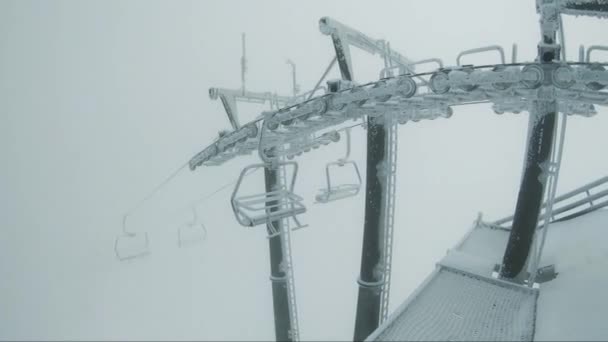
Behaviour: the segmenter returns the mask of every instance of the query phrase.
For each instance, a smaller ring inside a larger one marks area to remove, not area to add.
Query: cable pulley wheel
[[[444,71],[440,71],[432,75],[430,79],[429,85],[431,89],[434,93],[441,94],[447,93],[450,89],[448,73]]]
[[[506,90],[512,86],[512,83],[508,82],[496,82],[491,84],[494,89],[501,91]],[[497,72],[504,72],[507,68],[507,67],[503,65],[499,65],[499,66],[494,67],[492,71]]]
[[[544,79],[544,70],[540,65],[536,64],[526,65],[522,70],[522,74],[527,75],[531,75],[532,80],[528,79],[522,80],[521,82],[526,88],[531,89],[535,89],[541,86]]]
[[[591,81],[593,82],[588,82],[586,85],[587,88],[594,91],[598,91],[606,87],[605,86],[605,85],[595,81]],[[588,65],[588,70],[595,71],[605,71],[605,67],[599,64],[593,64],[589,66]]]
[[[553,85],[561,89],[568,89],[576,83],[575,76],[573,68],[567,65],[562,65],[553,70],[553,74],[552,81]]]

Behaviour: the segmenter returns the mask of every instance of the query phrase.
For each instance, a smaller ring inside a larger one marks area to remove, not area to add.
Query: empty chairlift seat
[[[354,196],[358,194],[361,188],[362,180],[357,164],[355,162],[348,159],[350,154],[350,129],[346,129],[346,143],[347,149],[346,156],[336,161],[328,163],[325,168],[326,174],[327,187],[321,189],[315,198],[317,202],[324,203]],[[352,170],[354,178],[353,177],[354,182],[350,183],[345,183],[332,186],[332,182],[331,169],[335,169],[337,167],[344,167],[349,166]]]
[[[177,237],[178,247],[183,247],[195,244],[201,242],[205,240],[207,235],[207,231],[205,225],[201,222],[199,222],[197,212],[195,207],[192,207],[193,217],[192,221],[185,223],[178,227],[177,233]]]
[[[123,223],[122,227],[123,231],[121,235],[117,236],[115,243],[115,253],[117,258],[121,261],[125,261],[139,258],[149,254],[149,245],[148,234],[145,232],[139,232],[139,233],[128,231],[126,228],[127,214],[123,218]]]
[[[277,168],[284,168],[291,167],[292,171],[291,181],[287,184],[281,184],[277,189],[272,191],[248,195],[243,195],[240,193],[242,182],[246,175],[259,169],[264,169],[269,164],[257,164],[251,165],[243,169],[238,180],[232,195],[231,202],[234,213],[237,220],[240,224],[247,227],[251,227],[264,224],[268,224],[285,219],[293,218],[298,226],[301,226],[297,220],[296,216],[303,213],[307,210],[303,204],[303,198],[297,195],[293,192],[298,169],[297,163],[293,162],[283,162],[277,164]],[[279,169],[279,174],[283,171]]]

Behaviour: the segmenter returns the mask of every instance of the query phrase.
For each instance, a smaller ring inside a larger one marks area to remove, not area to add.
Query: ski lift
[[[249,174],[259,169],[269,168],[269,164],[254,164],[246,167],[242,170],[232,195],[231,200],[233,211],[238,222],[245,227],[251,227],[263,224],[267,225],[269,231],[269,235],[273,236],[280,233],[275,227],[273,223],[285,219],[292,218],[296,224],[295,230],[304,227],[295,216],[303,213],[307,210],[303,204],[303,198],[293,193],[298,167],[296,162],[291,161],[289,162],[276,162],[271,165],[275,168],[285,168],[288,166],[293,166],[291,181],[288,186],[285,180],[277,189],[262,193],[251,195],[239,195],[242,182],[246,174]],[[279,174],[283,170],[279,170]]]
[[[115,243],[115,254],[120,261],[126,261],[146,256],[149,252],[149,241],[147,232],[139,233],[131,232],[126,229],[126,222],[128,214],[123,217],[122,229],[123,231],[122,235],[117,236]]]
[[[192,221],[182,225],[178,228],[177,233],[177,243],[180,248],[201,242],[205,240],[207,236],[207,232],[206,228],[204,224],[199,222],[197,212],[195,207],[193,205],[192,209],[193,217]]]
[[[346,146],[347,148],[345,157],[337,160],[337,161],[328,163],[326,166],[326,170],[327,188],[320,189],[320,193],[316,195],[315,200],[320,203],[325,203],[354,196],[356,196],[360,191],[362,182],[360,172],[356,163],[348,159],[350,155],[350,127],[345,130],[346,134]],[[356,175],[357,183],[347,183],[332,187],[331,182],[330,169],[333,167],[343,167],[346,165],[351,165]]]

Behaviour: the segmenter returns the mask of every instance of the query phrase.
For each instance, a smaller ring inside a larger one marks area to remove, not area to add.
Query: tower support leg
[[[270,278],[272,286],[275,333],[276,341],[293,341],[292,334],[292,323],[290,317],[290,313],[287,277],[286,271],[282,265],[283,259],[283,249],[280,234],[269,238],[270,264],[271,274]],[[266,167],[264,174],[266,192],[276,191],[281,186],[279,178],[279,170]],[[282,231],[282,221],[278,220],[271,223],[277,231]]]
[[[367,117],[367,161],[364,228],[360,272],[358,283],[359,287],[354,332],[354,341],[361,341],[368,337],[379,325],[382,316],[383,302],[383,291],[388,294],[388,289],[384,283],[389,278],[387,273],[390,272],[390,265],[385,265],[385,258],[390,264],[390,251],[392,240],[386,237],[392,236],[392,226],[387,222],[392,219],[393,211],[386,211],[388,187],[395,185],[389,182],[390,172],[395,172],[386,168],[388,159],[394,156],[387,155],[387,146],[392,143],[387,132],[387,119],[383,117]],[[333,34],[332,38],[341,75],[344,80],[353,81],[353,72],[351,63],[349,47],[338,34]],[[388,296],[386,296],[384,305],[388,305]]]
[[[527,277],[527,266],[533,243],[550,168],[550,160],[555,141],[554,137],[557,118],[557,103],[553,93],[554,88],[552,83],[553,71],[560,56],[560,47],[556,42],[556,33],[559,28],[558,11],[558,5],[556,0],[545,0],[539,3],[538,10],[540,14],[541,40],[538,46],[538,60],[543,70],[544,76],[538,90],[538,100],[534,101],[533,106],[530,111],[530,115],[534,116],[530,121],[530,132],[527,147],[524,171],[519,192],[510,235],[506,248],[500,271],[501,278],[522,283]]]
[[[368,337],[379,325],[382,288],[383,284],[383,272],[384,268],[382,264],[384,230],[387,225],[382,221],[384,220],[382,207],[386,190],[385,184],[382,180],[385,175],[382,174],[382,164],[385,158],[386,130],[382,122],[378,123],[375,118],[368,118],[367,141],[367,163],[365,209],[365,214],[360,274],[358,281],[359,286],[354,335],[354,341],[361,341]]]

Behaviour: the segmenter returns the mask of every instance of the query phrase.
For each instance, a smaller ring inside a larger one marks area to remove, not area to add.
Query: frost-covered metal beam
[[[294,99],[292,97],[284,96],[280,96],[274,93],[268,92],[254,92],[243,89],[209,88],[209,97],[214,100],[219,98],[222,103],[232,127],[234,131],[240,128],[240,123],[238,113],[237,102],[242,102],[263,104],[267,102],[270,104],[271,108],[279,108],[284,106]]]
[[[608,18],[608,0],[559,0],[560,12],[565,14],[576,15],[580,15],[598,17]]]
[[[361,341],[368,337],[378,326],[387,313],[388,306],[392,242],[392,220],[394,200],[394,169],[397,163],[390,163],[395,159],[397,131],[395,118],[391,115],[378,116],[374,115],[367,115],[367,162],[364,227],[360,274],[358,281],[359,288],[354,333],[354,341]],[[382,40],[375,40],[330,18],[325,17],[320,20],[320,31],[332,37],[338,63],[343,80],[350,82],[354,81],[352,62],[348,45],[352,45],[374,54],[378,53],[385,61],[385,67],[390,69],[392,62],[413,74],[413,67],[408,65],[412,62],[389,48],[388,43]],[[416,93],[416,83],[410,78],[404,78],[403,86],[409,89],[400,94],[408,99]],[[383,98],[387,101],[391,96]],[[389,112],[389,106],[384,111]]]
[[[298,151],[294,148],[306,137],[312,134],[323,134],[325,129],[333,129],[350,120],[355,120],[366,116],[379,117],[389,113],[396,113],[399,124],[434,119],[438,117],[451,117],[452,106],[485,102],[491,102],[496,113],[528,111],[534,100],[541,100],[546,92],[538,92],[540,79],[553,80],[553,87],[543,88],[555,96],[560,111],[572,115],[592,116],[596,114],[595,105],[608,106],[608,71],[604,70],[608,64],[590,63],[561,63],[554,70],[545,70],[537,63],[522,63],[505,67],[497,65],[438,71],[433,73],[429,87],[413,82],[413,77],[428,77],[429,73],[397,76],[319,96],[272,112],[263,112],[259,118],[242,126],[237,130],[223,135],[191,159],[190,166],[192,170],[201,165],[219,165],[238,156],[247,155],[259,148],[260,144],[266,149],[276,146],[283,146],[283,151]],[[260,135],[260,128],[263,121],[268,129],[264,137]]]
[[[276,341],[297,341],[297,326],[297,322],[292,321],[293,317],[290,313],[290,300],[288,284],[288,278],[290,270],[285,268],[283,262],[286,256],[281,234],[269,238],[270,265],[271,273],[270,279],[272,288],[275,331]],[[266,167],[264,171],[265,188],[267,193],[277,191],[281,188],[281,183],[278,169]],[[277,220],[269,223],[269,230],[274,229],[279,231],[283,231],[283,220]],[[275,207],[268,210],[279,211],[280,207]]]
[[[354,336],[354,341],[362,341],[378,327],[380,318],[383,281],[383,274],[377,270],[382,261],[382,236],[381,231],[383,227],[381,220],[384,189],[381,178],[379,167],[385,156],[385,142],[386,132],[381,120],[377,123],[375,118],[367,116],[367,162],[364,227],[360,274],[357,282],[359,286],[355,321]],[[320,20],[320,29],[323,34],[331,35],[334,45],[336,56],[343,80],[350,82],[354,80],[352,64],[348,42],[375,54],[374,46],[376,42],[358,32],[330,19],[325,17]]]
[[[346,80],[354,80],[351,56],[350,51],[350,45],[354,46],[367,52],[373,55],[378,54],[383,58],[388,58],[393,63],[402,67],[410,73],[414,73],[413,62],[396,51],[387,48],[387,42],[384,40],[372,38],[334,19],[328,17],[324,17],[319,20],[319,28],[322,33],[326,35],[330,35],[336,48],[336,54],[341,67],[342,78]]]

